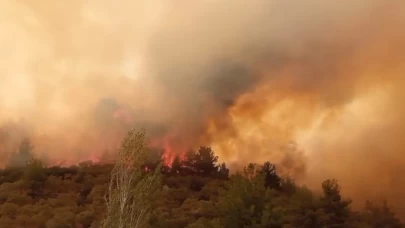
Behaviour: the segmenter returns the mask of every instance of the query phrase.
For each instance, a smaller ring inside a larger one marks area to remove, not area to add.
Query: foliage
[[[118,159],[112,171],[108,188],[108,194],[106,198],[107,208],[107,216],[103,223],[103,227],[133,228],[146,227],[149,218],[151,201],[160,187],[160,167],[146,174],[142,171],[142,167],[147,160],[147,153],[145,131],[136,132],[132,130],[125,139],[118,155]]]
[[[369,227],[376,228],[380,227],[399,228],[403,227],[399,219],[395,217],[395,215],[388,206],[388,204],[385,200],[380,206],[373,203],[367,200],[366,205],[364,211],[359,214],[360,219],[358,220],[359,224],[357,225],[361,225],[364,227],[368,226]]]
[[[191,172],[200,175],[204,175],[209,176],[217,172],[219,167],[217,164],[218,158],[214,153],[211,148],[207,147],[201,147],[196,151],[189,151],[186,156],[188,158],[183,162],[182,166],[188,170],[188,172]]]
[[[36,227],[40,228],[55,227],[95,228],[104,227],[138,227],[132,224],[138,217],[141,221],[139,227],[168,228],[214,228],[227,227],[259,228],[263,227],[282,228],[344,227],[365,228],[399,228],[404,226],[385,202],[380,205],[368,201],[364,210],[354,211],[351,207],[351,201],[341,196],[341,187],[336,179],[325,180],[320,185],[322,192],[318,194],[303,186],[297,185],[291,177],[280,177],[274,164],[266,162],[261,165],[249,164],[241,172],[230,175],[226,163],[218,164],[218,158],[210,148],[202,147],[187,154],[186,159],[175,158],[171,167],[161,167],[160,155],[161,151],[148,149],[145,133],[132,131],[125,140],[120,151],[118,159],[115,164],[102,164],[86,163],[71,167],[45,167],[39,160],[31,159],[26,165],[10,167],[0,171],[0,227]]]
[[[24,171],[23,178],[23,179],[30,190],[28,194],[32,197],[34,198],[39,196],[43,187],[45,180],[46,180],[44,170],[44,166],[42,162],[40,160],[32,158],[27,164]]]
[[[333,179],[331,180],[327,180],[322,183],[323,196],[321,198],[321,206],[328,217],[328,219],[326,223],[328,227],[337,227],[335,228],[343,227],[347,227],[348,225],[347,223],[350,216],[350,211],[349,206],[351,202],[350,200],[346,200],[342,199],[340,192],[340,186],[337,180]]]
[[[265,187],[267,187],[277,189],[279,190],[280,188],[280,182],[281,180],[277,173],[276,174],[276,169],[275,165],[270,163],[271,162],[265,162],[261,168],[260,173],[260,174],[264,175],[265,183],[264,182]]]

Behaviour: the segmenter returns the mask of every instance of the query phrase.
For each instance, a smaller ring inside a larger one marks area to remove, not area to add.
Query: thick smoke
[[[73,162],[91,158],[98,159],[106,151],[114,150],[127,130],[133,127],[145,127],[156,142],[177,151],[203,144],[212,146],[221,159],[236,168],[245,165],[246,161],[262,162],[268,159],[277,163],[282,173],[292,175],[310,186],[318,185],[322,179],[334,177],[340,180],[347,194],[361,202],[364,198],[378,199],[385,197],[397,204],[396,209],[405,213],[403,197],[405,178],[399,174],[405,170],[404,145],[402,138],[405,133],[405,94],[403,90],[405,67],[405,2],[398,0],[345,0],[341,1],[257,0],[252,1],[232,0],[175,1],[165,0],[134,1],[90,0],[52,1],[2,0],[0,7],[0,165],[4,165],[22,137],[30,137],[35,145],[35,152],[56,161],[64,159]]]

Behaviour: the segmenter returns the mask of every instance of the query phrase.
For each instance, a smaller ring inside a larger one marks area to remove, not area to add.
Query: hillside
[[[306,187],[296,185],[293,180],[277,175],[275,166],[269,162],[259,165],[249,164],[242,173],[230,175],[225,164],[217,164],[217,158],[211,148],[201,147],[198,151],[188,153],[185,159],[176,158],[171,166],[162,168],[162,185],[157,197],[152,202],[152,212],[149,222],[152,227],[190,228],[215,227],[303,227],[404,227],[386,205],[378,206],[368,203],[363,211],[355,212],[350,209],[350,201],[340,195],[340,186],[336,180],[325,180],[322,184],[323,194],[317,195]],[[94,164],[90,162],[70,167],[44,167],[41,162],[37,161],[21,167],[0,170],[0,227],[28,227],[65,228],[72,227],[93,228],[100,227],[100,223],[105,216],[106,204],[104,199],[111,170],[114,166],[110,164]],[[145,170],[153,170],[156,163],[146,164]]]

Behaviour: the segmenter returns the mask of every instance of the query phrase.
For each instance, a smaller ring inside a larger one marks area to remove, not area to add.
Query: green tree
[[[365,226],[373,228],[385,227],[390,228],[399,228],[403,227],[399,219],[395,217],[395,213],[388,207],[388,204],[385,200],[381,206],[376,205],[369,201],[367,201],[366,204],[364,211],[360,213],[360,217],[361,221],[364,225]]]
[[[108,228],[140,228],[147,227],[150,215],[152,201],[156,195],[161,186],[161,177],[160,166],[152,172],[144,173],[141,166],[144,165],[147,158],[147,153],[148,149],[146,148],[147,142],[144,130],[137,132],[133,130],[129,132],[122,145],[118,155],[118,159],[112,171],[108,188],[108,192],[106,197],[107,209],[107,216],[103,223],[103,227]]]
[[[228,179],[229,175],[229,170],[226,165],[225,163],[222,163],[219,167],[218,173],[220,178],[227,179]]]
[[[259,223],[265,206],[265,199],[262,197],[266,195],[266,190],[264,186],[264,178],[260,175],[251,176],[254,171],[254,165],[252,164],[245,169],[245,175],[240,174],[236,174],[232,176],[224,191],[221,194],[219,201],[219,205],[220,221],[223,227],[235,228],[252,226]]]
[[[289,217],[289,223],[291,227],[304,228],[322,227],[326,227],[326,223],[328,219],[328,217],[321,206],[321,202],[320,198],[316,195],[309,189],[305,187],[294,187],[294,190],[287,192],[287,196],[289,197],[290,205],[289,204],[290,210],[288,215]],[[291,185],[291,180],[290,183],[287,185]],[[291,189],[290,187],[287,189]]]
[[[281,179],[276,172],[276,168],[275,165],[269,162],[265,162],[262,166],[260,172],[263,176],[264,174],[265,182],[265,187],[271,188],[275,189],[280,190],[281,184]]]
[[[46,179],[44,167],[43,162],[38,159],[32,158],[27,164],[24,170],[23,180],[24,180],[30,191],[29,190],[29,195],[34,198],[35,198],[41,195]]]
[[[202,175],[209,176],[213,175],[218,172],[218,168],[219,166],[217,164],[218,158],[214,153],[210,147],[200,147],[197,152],[191,151],[189,151],[186,155],[186,161],[183,163],[185,167],[189,169],[189,171]]]
[[[337,180],[333,179],[327,179],[322,184],[323,195],[321,198],[321,204],[322,208],[325,212],[328,217],[327,224],[326,222],[327,227],[335,228],[346,227],[348,226],[348,222],[350,217],[350,210],[349,206],[352,202],[349,200],[344,200],[341,195],[341,188]]]

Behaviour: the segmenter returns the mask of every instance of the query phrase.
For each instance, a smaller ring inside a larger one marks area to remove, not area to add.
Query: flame
[[[167,134],[160,138],[159,137],[151,139],[151,146],[154,147],[158,148],[162,148],[164,153],[162,157],[164,165],[170,167],[171,167],[172,164],[176,156],[178,156],[180,160],[184,160],[185,154],[188,148],[187,149],[188,146],[184,144],[180,144],[177,139],[181,136],[177,136],[175,132],[169,132],[171,133]]]

